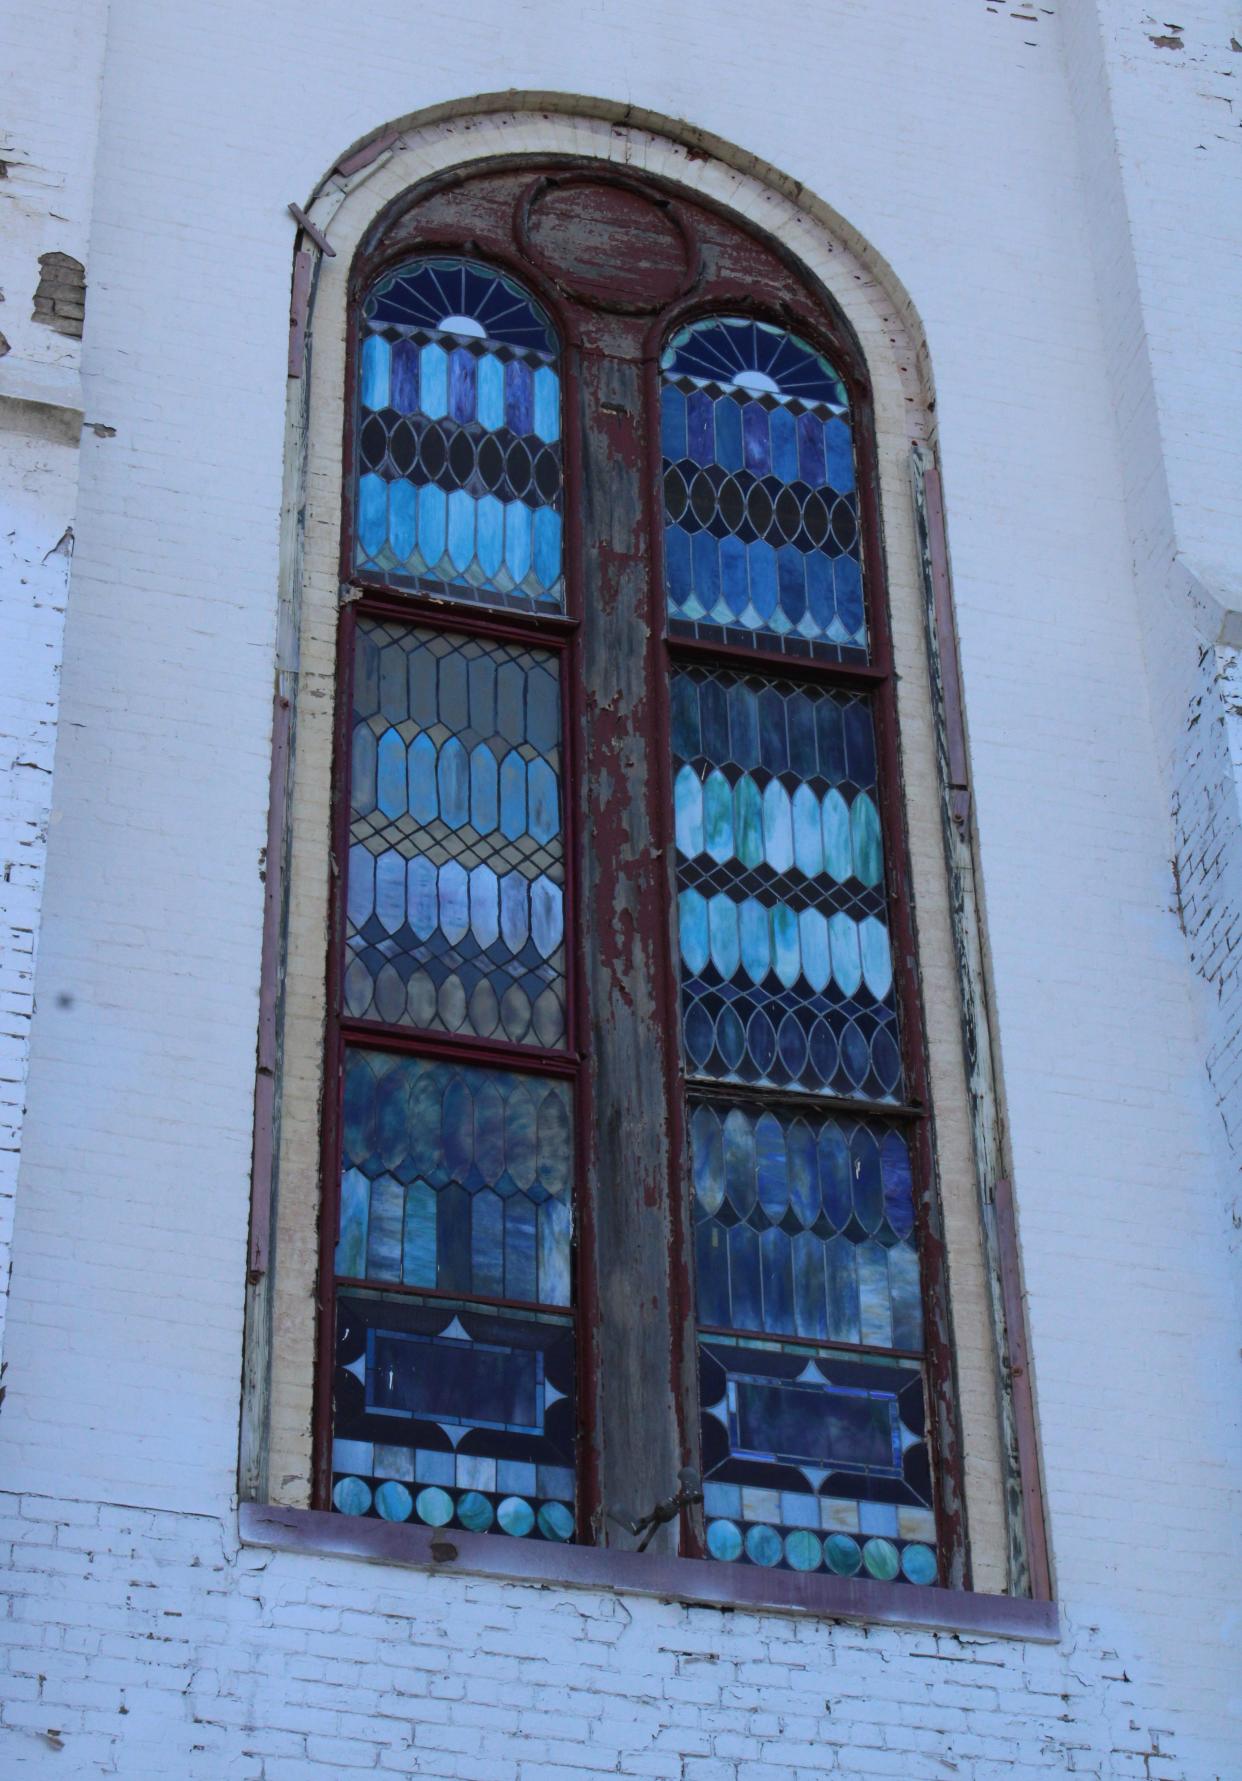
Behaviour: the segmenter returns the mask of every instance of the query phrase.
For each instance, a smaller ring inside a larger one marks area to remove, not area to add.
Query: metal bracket
[[[638,1518],[619,1506],[610,1506],[607,1518],[632,1534],[641,1536],[636,1551],[643,1552],[659,1527],[673,1520],[685,1509],[704,1500],[700,1474],[695,1468],[686,1466],[678,1471],[679,1489],[671,1496],[657,1503],[646,1517]]]

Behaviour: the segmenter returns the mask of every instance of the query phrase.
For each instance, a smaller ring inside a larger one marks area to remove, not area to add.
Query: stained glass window
[[[356,1018],[547,1047],[563,1046],[565,1033],[565,937],[559,681],[551,652],[365,618],[358,619],[353,714],[345,1011]]]
[[[661,415],[665,511],[665,569],[670,630],[676,635],[829,658],[863,659],[867,643],[853,441],[846,389],[826,360],[800,338],[767,322],[714,315],[685,327],[672,338],[662,357]]]
[[[546,314],[515,282],[495,269],[455,258],[423,258],[406,263],[379,281],[362,304],[356,424],[355,567],[397,586],[446,585],[456,598],[532,611],[563,608],[561,395],[556,338]]]
[[[830,365],[801,339],[768,323],[715,316],[679,331],[663,354],[662,415],[669,636],[756,651],[754,665],[674,661],[671,694],[682,1036],[689,1091],[706,1546],[710,1558],[755,1565],[929,1584],[937,1574],[931,1476],[925,1427],[922,1299],[908,1130],[863,1112],[904,1100],[904,1076],[889,927],[873,693],[799,678],[793,656],[859,659],[867,644],[847,393]],[[746,1098],[722,1098],[721,1084],[744,1086]],[[838,1109],[858,1101],[859,1118]]]
[[[346,1515],[415,1523],[467,1535],[633,1546],[635,1521],[674,1492],[686,1461],[701,1467],[702,1503],[656,1531],[652,1550],[780,1572],[920,1585],[958,1574],[952,1495],[933,1488],[947,1396],[924,1340],[945,1314],[934,1244],[925,1277],[919,1235],[932,1226],[918,1010],[890,761],[892,694],[864,370],[848,332],[760,241],[682,195],[494,165],[415,195],[374,233],[354,315],[333,887],[334,944],[327,1034],[328,1206],[321,1233],[322,1362],[316,1503]],[[706,313],[667,328],[656,385],[646,380],[659,293],[691,289],[698,268]],[[711,281],[751,293],[752,315],[725,314]],[[655,856],[668,784],[673,876]],[[759,1587],[751,1575],[740,1594],[789,1601],[792,1579]],[[671,912],[676,920],[675,969],[660,969]],[[666,1219],[670,1178],[686,1188]]]
[[[673,685],[674,782],[684,1045],[691,1072],[724,1080],[886,1100],[899,1095],[901,1073],[877,792],[873,717],[867,697],[698,667],[676,670]]]
[[[535,1054],[565,1053],[568,1041],[566,864],[560,655],[555,647],[494,636],[494,621],[414,622],[388,606],[351,612],[347,841],[339,900],[344,947],[336,1021],[341,1090],[334,1262],[336,1339],[330,1501],[338,1512],[560,1542],[576,1530],[573,1267],[573,1060],[556,1072]],[[366,582],[437,595],[459,609],[506,606],[516,614],[563,609],[561,402],[557,339],[547,315],[515,281],[492,267],[447,256],[410,259],[377,279],[362,301],[356,375],[354,566]]]

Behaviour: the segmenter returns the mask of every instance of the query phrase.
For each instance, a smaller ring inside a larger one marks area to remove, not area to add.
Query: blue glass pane
[[[340,1512],[452,1528],[563,1541],[574,1536],[574,1394],[572,1329],[565,1316],[497,1312],[461,1301],[394,1297],[354,1290],[341,1294],[337,1308],[337,1368],[334,1382],[333,1505]]]
[[[711,1258],[710,1311],[700,1302],[700,1318],[716,1327],[813,1336],[918,1350],[922,1341],[911,1169],[907,1139],[898,1128],[835,1114],[795,1113],[755,1105],[700,1102],[691,1105],[693,1216],[699,1231],[697,1254]]]
[[[411,1285],[554,1305],[570,1304],[571,1091],[559,1080],[409,1058],[378,1051],[351,1050],[348,1055],[338,1271],[349,1277],[400,1281]]]
[[[548,318],[513,281],[490,268],[444,258],[413,261],[380,279],[363,304],[356,433],[356,565],[400,586],[433,582],[454,599],[533,610],[564,607],[561,543],[562,461],[558,351]]]
[[[359,660],[367,670],[358,681],[352,749],[355,782],[346,888],[348,958],[343,990],[345,1012],[355,1017],[549,1047],[563,1045],[565,1036],[564,871],[560,779],[560,695],[554,660],[547,652],[368,619],[359,620]]]
[[[879,1581],[933,1581],[936,1533],[924,1417],[924,1388],[921,1363],[894,1358],[858,1357],[823,1345],[770,1339],[760,1346],[714,1332],[699,1337],[704,1503],[709,1518],[708,1553],[717,1560],[852,1575],[864,1570]]]
[[[760,680],[731,671],[684,669],[673,675],[674,792],[682,963],[683,1027],[691,1072],[728,1081],[885,1101],[899,1098],[902,1082],[877,795],[871,706],[863,696]]]
[[[811,346],[775,325],[714,315],[678,331],[662,357],[662,439],[666,525],[666,589],[671,630],[705,639],[836,659],[865,659],[868,644],[861,592],[861,548],[847,397],[839,376]]]

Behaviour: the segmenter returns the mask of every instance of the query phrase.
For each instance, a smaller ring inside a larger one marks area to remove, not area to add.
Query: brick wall
[[[665,1781],[790,1781],[821,1775],[927,1781],[1080,1776],[1122,1781],[1199,1781],[1213,1773],[1184,1702],[1164,1696],[1143,1662],[1101,1627],[1070,1622],[1061,1648],[748,1615],[627,1598],[466,1582],[339,1561],[328,1564],[236,1546],[227,1520],[26,1496],[1,1499],[0,1547],[13,1553],[9,1618],[0,1621],[0,1659],[5,1673],[0,1741],[12,1773],[280,1781],[369,1771],[439,1781],[582,1781],[601,1774]]]
[[[35,966],[41,924],[47,832],[53,817],[52,789],[65,609],[76,518],[82,404],[78,350],[84,310],[81,271],[89,237],[103,57],[103,5],[81,0],[45,6],[9,62],[5,120],[0,132],[0,565],[0,1351],[3,1355],[13,1221],[24,1116]]]

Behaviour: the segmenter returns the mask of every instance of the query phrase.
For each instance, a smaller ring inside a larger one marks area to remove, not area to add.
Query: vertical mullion
[[[591,923],[592,943],[587,961],[591,1114],[584,1124],[587,1193],[592,1212],[598,1298],[593,1317],[597,1392],[590,1435],[599,1446],[600,1505],[644,1513],[674,1490],[681,1456],[670,1356],[675,1354],[669,1271],[672,1098],[677,1037],[660,983],[668,911],[662,875],[666,818],[661,787],[658,675],[660,626],[656,622],[651,503],[641,420],[644,389],[641,323],[611,319],[603,343],[584,346],[581,359],[582,670],[583,902]],[[670,1530],[660,1529],[651,1549],[671,1550]],[[616,1528],[603,1519],[601,1538],[617,1539]]]

